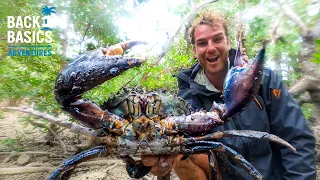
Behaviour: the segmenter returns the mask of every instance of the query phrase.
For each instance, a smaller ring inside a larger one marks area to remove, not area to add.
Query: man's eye
[[[203,47],[207,45],[207,43],[205,42],[199,42],[198,44],[197,42],[197,46]]]
[[[214,42],[220,42],[224,39],[221,37],[214,39]]]

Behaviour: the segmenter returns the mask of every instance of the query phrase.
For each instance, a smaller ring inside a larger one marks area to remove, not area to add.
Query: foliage
[[[308,120],[312,117],[312,113],[313,105],[309,103],[303,103],[305,104],[301,105],[301,109],[306,119]]]
[[[179,70],[184,69],[191,67],[191,65],[195,63],[195,61],[191,52],[191,48],[187,53],[187,44],[185,40],[183,38],[183,34],[179,34],[177,38],[173,43],[170,49],[167,53],[164,58],[157,67],[150,69],[151,75],[146,82],[143,82],[142,85],[147,87],[151,85],[152,89],[156,89],[160,88],[169,89],[175,91],[177,90],[177,80],[175,77],[178,73]]]
[[[1,144],[6,146],[11,147],[17,143],[17,140],[12,138],[9,138],[5,139],[1,141],[0,142]]]
[[[12,150],[18,151],[19,152],[23,151],[23,146],[20,144],[19,139],[13,138],[7,138],[3,140],[0,140],[0,145],[6,146],[7,147],[11,149]]]
[[[75,29],[84,39],[84,35],[95,39],[99,46],[104,46],[108,44],[114,44],[120,41],[117,35],[118,31],[116,24],[116,19],[121,15],[119,14],[124,13],[123,9],[124,1],[116,1],[110,0],[106,1],[100,0],[91,0],[87,1],[81,0],[74,1],[67,1],[62,5],[57,7],[57,9],[61,9],[62,12],[66,12],[69,16],[71,21]],[[59,2],[64,2],[63,0]]]
[[[256,17],[254,18],[247,23],[249,23],[249,27],[245,37],[245,46],[249,57],[254,57],[259,48],[259,44],[267,37],[268,33],[268,25],[269,23],[267,19],[260,17]]]
[[[319,65],[320,61],[320,40],[315,40],[316,46],[317,44],[318,49],[317,54],[316,52],[313,56],[315,57],[311,60],[311,62],[318,63]]]
[[[24,98],[26,100],[35,104],[37,109],[48,113],[59,114],[61,110],[54,97],[54,85],[56,77],[62,68],[66,65],[69,60],[59,53],[63,47],[62,43],[61,35],[65,34],[68,29],[56,28],[53,32],[54,36],[52,45],[53,49],[53,55],[45,57],[22,57],[6,56],[7,50],[7,44],[6,39],[0,42],[1,50],[0,48],[1,57],[5,57],[0,62],[0,100],[9,98],[11,100]],[[37,1],[25,0],[20,0],[9,3],[0,2],[0,18],[4,20],[0,29],[1,36],[6,38],[7,28],[6,16],[40,16],[45,9],[42,7],[46,7],[51,13],[56,12],[56,14],[68,14],[71,19],[71,26],[74,26],[78,34],[82,37],[94,38],[97,42],[99,46],[106,46],[108,43],[113,44],[120,41],[117,37],[117,30],[113,20],[122,12],[123,1],[84,1],[80,0],[76,1],[55,1],[56,10],[43,5]],[[71,40],[66,44],[73,45],[80,42]],[[91,27],[86,31],[89,23]],[[18,29],[24,31],[28,29]]]

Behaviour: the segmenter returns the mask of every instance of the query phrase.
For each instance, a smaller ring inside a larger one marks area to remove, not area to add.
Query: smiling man
[[[236,116],[222,126],[215,128],[214,131],[221,131],[233,129],[244,130],[253,130],[266,132],[277,135],[287,141],[297,149],[296,154],[288,149],[269,142],[257,139],[236,137],[219,139],[219,141],[235,150],[244,156],[262,175],[263,179],[274,180],[283,179],[298,180],[314,180],[316,176],[314,154],[315,141],[313,136],[299,107],[287,90],[283,82],[274,72],[269,69],[265,68],[261,85],[258,93],[250,104],[246,108],[243,112]],[[221,95],[224,80],[229,69],[233,64],[233,60],[235,56],[235,50],[230,48],[230,42],[226,23],[222,17],[209,12],[203,14],[195,20],[191,28],[190,35],[191,41],[193,45],[193,50],[197,63],[189,69],[180,71],[178,75],[179,90],[178,95],[190,103],[194,111],[202,109],[210,110],[214,101],[219,102],[223,102]],[[145,166],[152,166],[152,173],[159,176],[163,176],[173,168],[181,180],[196,179],[208,179],[209,173],[208,156],[205,154],[191,155],[187,160],[180,160],[182,156],[143,156],[142,160]],[[253,179],[250,175],[230,159],[226,158],[222,153],[217,152],[216,156],[217,158],[216,168],[220,170],[219,179]],[[274,96],[274,90],[282,93],[280,95]]]
[[[191,32],[191,40],[193,45],[193,50],[194,54],[198,61],[198,62],[202,68],[201,68],[196,77],[196,80],[201,81],[202,77],[209,80],[212,85],[220,91],[222,91],[223,87],[223,82],[226,75],[228,71],[228,58],[230,47],[230,42],[227,37],[227,33],[226,28],[223,27],[223,23],[217,23],[213,25],[209,22],[206,24],[200,24],[197,28],[193,28]]]

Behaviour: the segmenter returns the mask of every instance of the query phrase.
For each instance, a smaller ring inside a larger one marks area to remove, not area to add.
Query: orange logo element
[[[281,93],[281,89],[273,89],[272,91],[274,96],[278,99],[279,98],[280,98]]]

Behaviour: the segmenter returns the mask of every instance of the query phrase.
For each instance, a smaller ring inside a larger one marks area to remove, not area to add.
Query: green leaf
[[[320,59],[314,59],[309,62],[311,62],[315,63],[320,64]]]

